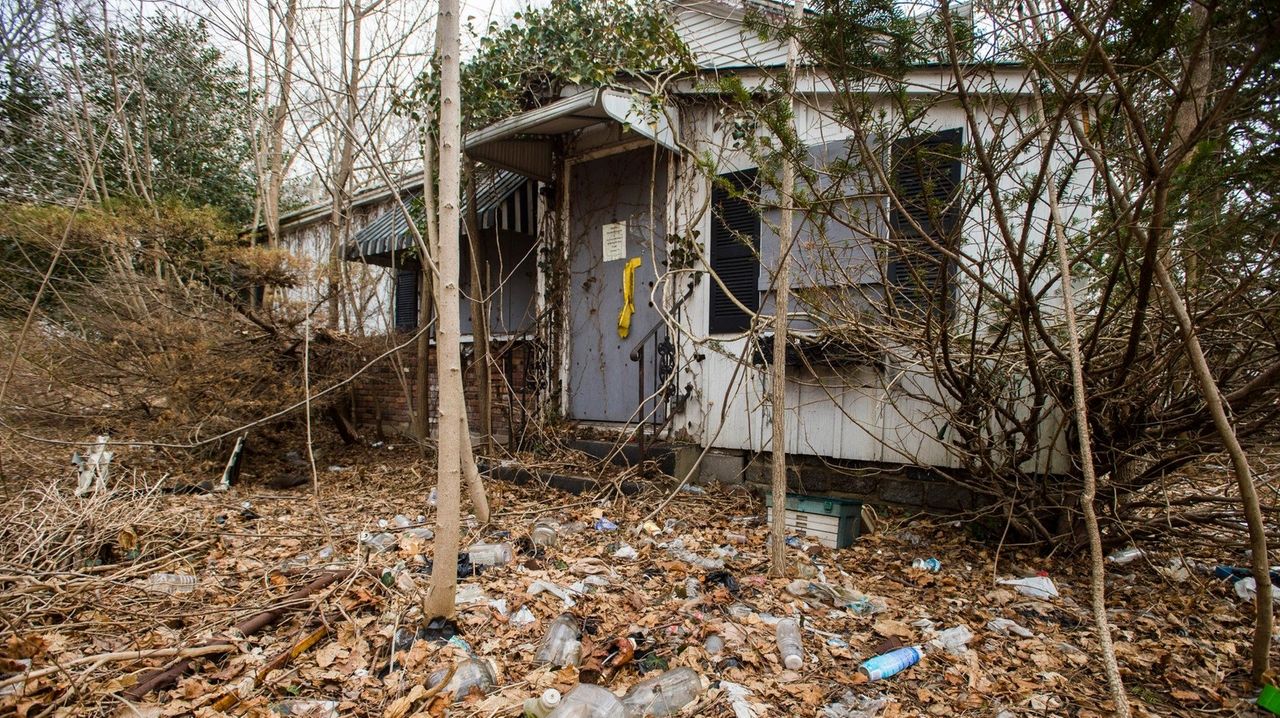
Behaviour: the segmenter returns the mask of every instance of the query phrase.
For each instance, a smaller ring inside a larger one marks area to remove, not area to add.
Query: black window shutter
[[[419,271],[415,269],[399,269],[395,277],[394,298],[394,312],[395,326],[396,330],[409,331],[414,330],[418,325],[418,289]]]
[[[723,176],[712,185],[712,217],[710,259],[711,269],[729,291],[728,295],[718,282],[712,281],[709,320],[709,333],[715,333],[743,331],[750,326],[750,315],[738,308],[733,299],[755,312],[759,306],[759,271],[760,221],[759,214],[747,199],[734,195],[755,184],[756,170],[752,169]],[[735,191],[723,186],[723,182],[729,183]]]
[[[893,147],[892,176],[898,201],[891,206],[889,229],[891,242],[886,270],[887,288],[899,313],[918,314],[932,313],[946,315],[951,298],[951,279],[955,269],[941,251],[930,243],[930,239],[945,247],[956,248],[959,239],[960,211],[955,199],[961,179],[961,130],[953,129],[896,142]]]

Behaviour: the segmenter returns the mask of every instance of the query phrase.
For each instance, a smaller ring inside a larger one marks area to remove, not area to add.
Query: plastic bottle
[[[677,713],[680,709],[696,700],[702,694],[703,688],[701,678],[695,671],[687,667],[681,667],[666,672],[656,677],[638,683],[623,697],[622,702],[627,711],[629,718],[663,718]]]
[[[472,658],[462,661],[456,668],[452,677],[443,690],[447,693],[451,693],[455,702],[463,699],[475,689],[485,692],[493,688],[496,680],[496,668],[491,660]],[[431,688],[439,684],[447,673],[447,669],[440,669],[429,675],[426,683],[427,687]]]
[[[489,566],[504,565],[512,561],[514,554],[513,547],[509,542],[488,544],[484,543],[479,543],[470,547],[467,552],[473,565],[480,565]]]
[[[799,626],[796,620],[792,618],[782,618],[776,624],[776,642],[786,668],[794,670],[800,668],[803,664],[803,649]]]
[[[536,655],[535,660],[555,666],[578,665],[580,658],[580,631],[577,619],[571,614],[565,613],[557,617],[551,624]]]
[[[551,547],[558,543],[558,538],[560,526],[557,522],[547,519],[539,519],[534,524],[531,530],[530,535],[531,540],[534,545]]]
[[[935,558],[916,558],[912,564],[912,568],[923,570],[932,573],[938,573],[941,569],[941,562]]]
[[[154,573],[148,579],[148,585],[150,589],[171,595],[191,593],[195,590],[197,583],[196,577],[188,574],[166,573]]]
[[[393,549],[398,546],[398,540],[394,535],[384,532],[374,534],[367,532],[362,532],[359,536],[359,540],[360,544],[366,547],[373,553],[382,553]]]
[[[880,680],[894,675],[917,663],[923,654],[921,647],[915,646],[900,648],[865,661],[861,664],[858,670],[870,681]]]
[[[539,696],[530,698],[525,701],[523,718],[546,718],[561,702],[561,693],[555,689],[548,689]]]
[[[1109,554],[1106,558],[1108,562],[1116,564],[1127,564],[1137,559],[1143,555],[1142,549],[1135,547],[1128,547],[1126,548],[1118,549]]]
[[[592,684],[579,684],[562,698],[559,706],[549,714],[547,718],[629,718],[627,711],[621,701],[608,689]]]

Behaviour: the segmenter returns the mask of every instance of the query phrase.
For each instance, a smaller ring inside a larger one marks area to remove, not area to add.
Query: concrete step
[[[569,447],[580,451],[601,461],[608,459],[616,466],[635,466],[647,461],[655,462],[659,471],[682,480],[700,453],[700,447],[692,444],[662,441],[651,443],[642,450],[640,445],[634,442],[620,443],[614,441],[591,439],[576,439],[569,442]]]

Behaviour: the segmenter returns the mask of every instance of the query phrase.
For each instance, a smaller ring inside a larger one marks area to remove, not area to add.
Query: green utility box
[[[786,530],[806,534],[816,539],[824,546],[835,549],[849,547],[860,533],[862,502],[856,500],[788,494],[786,498]],[[766,497],[767,514],[771,522],[773,499],[771,494]]]

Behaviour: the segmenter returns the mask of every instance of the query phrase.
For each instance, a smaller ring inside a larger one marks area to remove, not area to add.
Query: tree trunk
[[[345,237],[350,225],[350,187],[354,164],[355,138],[354,134],[360,78],[361,56],[361,22],[363,15],[358,3],[350,7],[345,0],[342,5],[344,15],[349,10],[351,14],[351,36],[349,49],[347,45],[345,22],[342,31],[342,58],[347,63],[344,72],[346,79],[338,124],[340,132],[338,161],[332,177],[327,269],[328,296],[327,301],[329,327],[336,329],[340,328],[342,312],[342,295],[344,288],[341,255]]]
[[[488,256],[479,225],[476,194],[474,162],[468,161],[466,167],[466,181],[469,210],[465,218],[470,253],[471,309],[474,365],[476,369],[475,379],[479,397],[479,419],[482,451],[488,453],[492,451],[493,426],[492,421],[492,385],[490,373],[491,358],[488,289]]]
[[[433,550],[433,565],[428,593],[423,604],[424,618],[451,616],[455,611],[460,523],[460,479],[463,443],[462,430],[465,414],[459,345],[458,249],[460,184],[459,180],[461,135],[458,0],[441,0],[437,28],[441,51],[440,170],[439,234],[438,321],[437,358],[440,414],[437,456],[438,478],[437,533]]]
[[[795,169],[790,158],[784,158],[779,196],[782,202],[780,236],[779,260],[773,283],[775,300],[773,349],[770,374],[772,435],[772,474],[771,487],[773,499],[770,541],[770,575],[780,577],[785,575],[786,562],[785,545],[785,519],[787,486],[786,463],[786,411],[785,398],[787,333],[790,279],[790,255],[795,233],[793,217],[794,209]],[[782,146],[785,153],[794,139],[795,73],[798,44],[793,35],[788,41],[787,67],[784,80],[789,99],[788,122],[788,137],[783,139]],[[804,3],[798,0],[793,7],[793,21],[798,23],[803,19]]]

